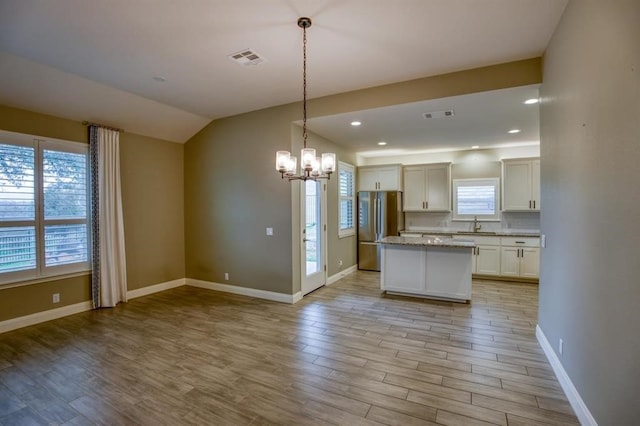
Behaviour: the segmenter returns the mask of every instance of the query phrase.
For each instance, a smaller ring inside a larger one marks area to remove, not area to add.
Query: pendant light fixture
[[[316,157],[316,150],[312,148],[307,148],[307,130],[306,126],[307,116],[307,106],[306,102],[307,92],[306,64],[307,60],[306,53],[306,47],[307,43],[306,30],[311,26],[312,22],[310,18],[306,17],[302,17],[297,20],[297,25],[303,29],[303,148],[301,152],[300,163],[300,174],[296,176],[297,168],[297,159],[287,151],[277,151],[276,156],[276,170],[280,173],[282,178],[289,181],[298,180],[306,181],[307,180],[330,179],[330,175],[335,171],[336,163],[336,157],[335,153],[323,153],[321,157]]]

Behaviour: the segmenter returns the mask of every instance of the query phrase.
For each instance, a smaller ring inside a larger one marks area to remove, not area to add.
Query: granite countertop
[[[424,247],[428,246],[456,248],[472,248],[477,245],[472,240],[461,240],[443,237],[444,238],[437,237],[433,238],[419,237],[411,237],[389,236],[377,241],[382,244],[413,246],[420,246]]]
[[[475,233],[458,229],[444,228],[424,228],[426,229],[408,230],[399,231],[402,233],[413,234],[447,235],[464,236],[494,236],[517,237],[540,237],[540,232],[536,230],[519,230],[515,229],[511,230],[504,230],[484,232],[482,231]]]

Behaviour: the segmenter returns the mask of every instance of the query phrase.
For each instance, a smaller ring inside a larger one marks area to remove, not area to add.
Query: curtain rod
[[[100,124],[95,123],[87,121],[82,121],[82,125],[89,126],[95,126],[124,133],[125,131],[122,129],[117,128]]]

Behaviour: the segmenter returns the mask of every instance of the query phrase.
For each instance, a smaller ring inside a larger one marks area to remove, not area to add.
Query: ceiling
[[[452,97],[314,118],[308,120],[307,126],[311,131],[339,144],[348,147],[363,157],[384,156],[470,149],[475,146],[481,149],[539,144],[539,104],[524,104],[526,100],[539,98],[539,85],[532,85]],[[453,111],[453,116],[425,119],[423,113]],[[352,121],[362,122],[361,126],[351,126]],[[510,130],[519,130],[519,133],[509,133]],[[379,146],[378,142],[385,142],[386,146]]]
[[[27,109],[79,121],[95,121],[136,133],[183,143],[213,119],[301,100],[301,31],[296,24],[298,16],[311,16],[314,25],[308,30],[309,98],[467,69],[540,56],[544,51],[568,0],[399,0],[395,1],[343,0],[138,0],[87,1],[83,0],[1,0],[0,9],[0,104]],[[227,56],[249,47],[266,59],[258,66],[240,66]]]

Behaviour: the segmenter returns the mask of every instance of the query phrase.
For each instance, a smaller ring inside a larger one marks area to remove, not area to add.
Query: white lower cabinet
[[[501,241],[500,237],[469,235],[455,236],[454,239],[467,240],[472,240],[476,243],[476,247],[473,250],[472,274],[499,276],[500,274],[500,259],[501,261],[500,248]]]
[[[471,249],[434,246],[396,245],[382,244],[381,289],[388,292],[455,300],[466,301],[471,299]]]
[[[476,248],[476,254],[474,257],[474,262],[473,273],[484,275],[500,275],[500,246],[496,246],[478,245]]]
[[[537,279],[539,275],[539,238],[535,237],[518,238],[514,237],[484,236],[470,235],[456,235],[453,239],[464,240],[472,240],[477,244],[473,251],[472,273],[477,275],[510,277],[515,278],[528,278]]]
[[[426,250],[413,248],[414,247],[396,246],[390,247],[382,246],[383,250],[382,257],[382,275],[384,278],[384,289],[388,291],[393,291],[407,293],[416,293],[421,294],[425,292],[426,288],[425,284]]]
[[[537,279],[539,276],[539,238],[515,238],[510,237],[506,238],[502,238],[501,259],[501,276],[519,278],[530,278]]]

